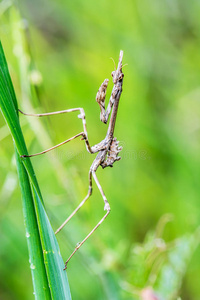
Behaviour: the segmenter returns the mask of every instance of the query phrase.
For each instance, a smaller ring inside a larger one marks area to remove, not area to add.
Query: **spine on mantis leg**
[[[107,120],[105,116],[106,115],[105,108],[105,100],[107,88],[109,80],[107,79],[105,79],[103,83],[101,85],[98,91],[96,96],[96,100],[98,103],[100,107],[101,112],[100,113],[100,120],[106,124],[107,122]]]

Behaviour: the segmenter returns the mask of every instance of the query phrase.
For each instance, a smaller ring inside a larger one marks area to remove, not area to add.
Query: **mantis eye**
[[[122,72],[119,77],[119,81],[120,80],[124,77],[124,74]]]

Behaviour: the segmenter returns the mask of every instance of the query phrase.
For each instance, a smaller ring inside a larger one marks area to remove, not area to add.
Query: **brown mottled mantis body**
[[[104,209],[106,213],[103,217],[87,236],[86,236],[84,240],[78,244],[73,252],[67,260],[65,264],[65,270],[67,267],[67,265],[70,259],[81,246],[92,234],[100,225],[106,218],[110,212],[110,206],[101,186],[96,175],[96,171],[100,165],[103,169],[104,168],[109,166],[112,167],[114,162],[120,160],[120,157],[118,157],[118,153],[122,150],[122,147],[118,147],[119,142],[114,137],[114,129],[117,115],[118,107],[119,102],[122,91],[123,78],[124,74],[122,72],[122,65],[123,51],[120,51],[119,61],[118,66],[116,70],[112,72],[113,82],[114,84],[108,106],[105,111],[105,100],[107,87],[108,83],[108,79],[105,79],[103,83],[102,83],[96,96],[96,100],[100,107],[100,120],[106,124],[108,120],[111,110],[112,110],[111,116],[106,136],[104,140],[97,144],[91,147],[89,143],[87,131],[86,126],[85,113],[83,108],[77,108],[54,112],[49,113],[37,114],[26,114],[19,110],[23,114],[29,116],[35,116],[39,117],[59,114],[77,111],[80,113],[78,116],[82,120],[83,126],[83,132],[80,133],[61,143],[39,153],[27,156],[25,154],[21,157],[30,157],[39,155],[43,154],[60,146],[80,136],[85,142],[88,153],[89,151],[91,154],[99,152],[96,157],[90,168],[89,173],[89,189],[87,195],[73,212],[57,230],[55,233],[56,235],[68,222],[82,206],[92,194],[92,177],[93,177],[102,196],[104,203]]]

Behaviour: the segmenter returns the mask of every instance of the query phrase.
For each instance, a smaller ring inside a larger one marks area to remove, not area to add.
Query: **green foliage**
[[[18,118],[18,110],[16,98],[9,74],[6,61],[1,43],[0,44],[0,107],[3,115],[9,127],[14,143],[16,155],[18,172],[22,194],[23,206],[26,230],[26,235],[28,242],[30,266],[33,278],[34,292],[36,299],[71,299],[66,273],[67,272],[63,272],[64,264],[61,257],[59,248],[53,231],[43,205],[43,201],[33,168],[29,158],[24,159],[20,159],[20,155],[27,154],[27,151]]]
[[[187,267],[196,249],[200,242],[200,232],[199,228],[191,235],[186,235],[167,243],[163,238],[163,230],[167,222],[171,221],[171,216],[165,215],[160,220],[155,231],[147,234],[143,243],[134,246],[132,249],[127,269],[124,278],[127,278],[121,284],[123,288],[134,296],[139,299],[144,298],[141,296],[148,292],[160,299],[167,299],[165,300],[177,299]]]

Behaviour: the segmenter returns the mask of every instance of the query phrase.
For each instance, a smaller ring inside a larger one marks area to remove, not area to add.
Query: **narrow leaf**
[[[35,290],[35,294],[38,295],[41,291],[41,286],[38,285],[39,280],[43,281],[44,290],[48,291],[47,286],[47,281],[49,287],[52,299],[71,299],[71,297],[66,272],[63,271],[64,265],[56,238],[45,210],[41,193],[39,187],[31,162],[29,158],[21,159],[21,155],[28,154],[19,121],[18,115],[16,98],[10,77],[5,57],[1,43],[0,44],[0,107],[3,115],[9,127],[17,152],[17,161],[20,184],[23,196],[23,202],[30,202],[28,203],[23,203],[25,223],[27,235],[36,231],[38,236],[28,244],[30,253],[31,260],[35,263],[34,256],[39,247],[39,253],[37,265],[37,269],[40,268],[39,272],[32,272],[33,277],[34,288],[39,288],[40,290]],[[49,292],[47,292],[48,296],[45,297],[46,300],[49,296]],[[32,264],[33,270],[36,265]],[[28,222],[29,215],[32,215]],[[46,273],[46,280],[43,278]],[[24,170],[22,166],[26,167]]]

